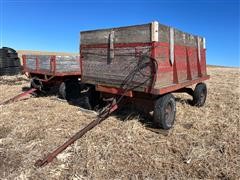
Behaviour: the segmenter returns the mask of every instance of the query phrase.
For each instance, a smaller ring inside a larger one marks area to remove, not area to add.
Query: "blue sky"
[[[93,29],[115,27],[129,25],[142,24],[157,20],[161,23],[175,27],[184,31],[199,35],[206,37],[207,43],[207,64],[234,66],[240,66],[239,44],[240,40],[239,33],[239,0],[200,0],[196,1],[192,0],[162,0],[149,0],[97,1],[57,0],[39,0],[35,1],[25,0],[0,0],[0,6],[1,21],[0,25],[1,43],[2,46],[8,46],[17,49],[44,50],[49,51],[79,52],[80,31]]]

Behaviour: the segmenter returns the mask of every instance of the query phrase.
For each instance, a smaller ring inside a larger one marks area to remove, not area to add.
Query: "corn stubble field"
[[[188,103],[190,96],[183,94],[176,94],[177,100],[177,114],[174,128],[167,132],[159,131],[159,133],[150,131],[143,122],[144,116],[138,114],[128,110],[111,116],[105,121],[89,132],[62,153],[50,164],[42,168],[37,168],[33,166],[36,160],[42,157],[61,144],[81,128],[95,118],[95,114],[82,111],[78,107],[59,101],[53,96],[33,98],[7,105],[1,106],[0,123],[0,178],[5,179],[81,179],[160,179],[164,178],[175,179],[202,178],[240,179],[240,110],[240,68],[207,67],[211,78],[207,83],[208,89],[208,96],[205,106],[201,108],[193,107]],[[0,101],[7,99],[20,92],[23,87],[30,86],[25,76],[9,77],[5,76],[0,79]]]

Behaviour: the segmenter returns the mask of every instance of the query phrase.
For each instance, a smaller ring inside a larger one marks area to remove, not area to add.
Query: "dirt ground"
[[[207,81],[208,95],[205,106],[200,108],[192,107],[187,100],[192,98],[184,94],[175,94],[178,100],[176,120],[174,128],[167,132],[156,133],[146,128],[146,124],[142,122],[144,116],[129,112],[124,118],[116,114],[112,116],[85,135],[62,153],[50,164],[42,168],[34,168],[34,162],[61,144],[81,128],[95,118],[96,114],[81,111],[80,108],[57,100],[54,96],[33,98],[6,105],[0,107],[0,179],[82,179],[188,179],[199,178],[240,179],[240,77],[240,68],[209,67],[207,72],[211,75],[211,79]],[[20,92],[29,84],[23,76],[9,77],[0,77],[0,101],[7,99]]]

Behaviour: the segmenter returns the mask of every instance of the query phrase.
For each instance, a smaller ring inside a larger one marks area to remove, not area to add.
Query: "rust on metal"
[[[126,92],[124,92],[124,90],[119,88],[109,87],[104,86],[100,85],[96,85],[96,90],[99,91],[105,92],[108,93],[121,95],[124,94],[126,96],[133,97],[133,92],[131,90]]]
[[[59,154],[66,149],[69,145],[73,144],[76,140],[82,137],[83,135],[96,126],[108,117],[110,114],[111,113],[117,109],[118,107],[116,103],[112,105],[112,102],[109,107],[108,107],[102,112],[98,115],[97,119],[96,119],[92,121],[85,127],[79,131],[62,145],[60,146],[51,153],[47,155],[47,156],[42,159],[37,160],[34,165],[37,167],[41,167],[48,164],[49,163]]]

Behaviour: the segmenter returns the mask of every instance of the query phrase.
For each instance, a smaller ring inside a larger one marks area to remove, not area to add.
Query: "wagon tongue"
[[[0,104],[0,105],[4,105],[14,102],[18,101],[19,99],[30,94],[31,94],[37,90],[38,89],[33,88],[29,90],[21,93],[20,94],[13,97],[1,103]]]
[[[62,145],[42,159],[37,160],[34,165],[37,167],[41,167],[48,164],[50,162],[59,154],[63,151],[70,145],[83,136],[83,135],[96,126],[104,120],[114,111],[118,108],[118,106],[115,99],[110,103],[110,104],[106,106],[102,112],[100,113],[96,119],[92,121],[85,127],[79,131]]]
[[[46,160],[45,161],[40,159],[36,161],[34,165],[35,167],[39,167],[43,166],[49,162]]]

